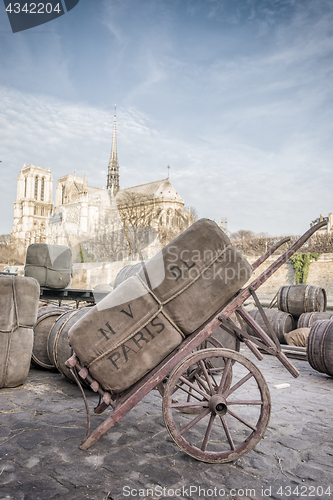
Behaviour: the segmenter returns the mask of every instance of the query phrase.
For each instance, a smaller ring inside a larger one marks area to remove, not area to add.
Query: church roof
[[[183,199],[179,195],[168,179],[164,179],[152,182],[120,190],[116,196],[116,201],[121,204],[124,199],[125,202],[126,195],[140,195],[149,197],[153,197],[157,199],[162,199],[166,201],[170,201],[184,203]]]

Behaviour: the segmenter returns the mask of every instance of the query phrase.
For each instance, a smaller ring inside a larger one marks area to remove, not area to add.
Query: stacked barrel
[[[306,347],[307,337],[309,333],[311,324],[318,319],[324,319],[328,316],[326,312],[327,299],[325,290],[321,287],[303,284],[298,285],[284,286],[280,288],[277,297],[277,303],[278,309],[292,315],[294,320],[294,329],[289,332],[285,337],[287,344]]]
[[[328,319],[333,317],[333,314],[325,312],[327,303],[326,293],[324,289],[320,287],[300,284],[301,285],[282,286],[279,290],[277,296],[277,306],[278,310],[272,309],[264,309],[273,330],[277,336],[281,344],[301,345],[305,346],[308,333],[313,322],[319,319]],[[268,335],[271,335],[265,324],[258,309],[254,309],[249,313]],[[248,332],[253,333],[249,327]]]
[[[325,290],[320,287],[302,284],[298,285],[284,286],[279,289],[277,296],[277,304],[278,310],[269,309],[265,310],[268,319],[281,344],[285,344],[306,347],[307,358],[309,363],[315,370],[328,375],[333,376],[333,312],[326,311],[327,299]],[[256,309],[250,312],[251,315],[260,326],[269,334],[269,332],[258,310]]]
[[[72,374],[65,364],[65,362],[72,354],[72,349],[69,344],[68,339],[68,333],[70,328],[82,317],[87,313],[90,308],[89,306],[76,309],[64,306],[62,307],[54,305],[45,305],[38,308],[37,320],[33,328],[34,332],[34,340],[32,352],[32,362],[40,367],[51,370],[57,369],[66,379],[76,382]]]

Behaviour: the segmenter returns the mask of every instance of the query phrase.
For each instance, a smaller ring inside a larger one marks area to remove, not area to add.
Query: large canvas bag
[[[32,277],[36,279],[40,285],[44,287],[61,289],[66,287],[70,284],[72,271],[72,254],[70,248],[62,245],[50,245],[39,243],[29,245],[27,251],[25,268],[24,272],[26,277]]]
[[[251,277],[252,267],[237,248],[232,245],[228,237],[215,222],[207,219],[200,219],[176,238],[145,264],[139,273],[140,278],[145,281],[163,307],[164,310],[186,336],[191,334],[207,320],[224,304],[232,298]]]
[[[119,392],[126,389],[154,367],[176,347],[180,344],[183,338],[198,328],[232,297],[251,276],[251,266],[237,249],[231,245],[230,240],[215,223],[206,219],[202,219],[194,224],[146,263],[137,275],[127,279],[101,301],[83,318],[74,325],[69,332],[69,341],[78,357],[105,389]]]
[[[33,325],[35,324],[37,316],[39,299],[39,284],[35,279],[18,276],[0,276],[0,306],[1,310],[0,319],[0,388],[5,387],[16,387],[22,384],[26,379],[29,371],[33,345]]]
[[[104,389],[116,392],[121,392],[136,382],[155,366],[168,354],[181,343],[182,335],[180,331],[173,326],[160,309],[159,305],[137,277],[131,277],[120,285],[95,306],[69,330],[68,336],[70,345],[83,364],[87,367],[94,378],[99,381]]]

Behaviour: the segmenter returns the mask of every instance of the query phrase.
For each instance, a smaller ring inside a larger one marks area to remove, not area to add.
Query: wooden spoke
[[[253,376],[254,375],[250,372],[245,376],[238,382],[225,393],[224,396],[227,397],[229,396],[239,388]]]
[[[196,424],[209,413],[209,409],[206,409],[201,413],[188,424],[183,428],[181,429],[180,434],[181,435],[182,435],[188,431],[190,429]]]
[[[171,403],[172,408],[180,408],[187,407],[191,408],[192,407],[194,403],[192,402],[181,403],[177,402],[172,402],[174,403]],[[200,402],[195,402],[195,407],[206,407],[208,406],[208,402],[206,401],[198,401]]]
[[[222,416],[221,415],[220,419],[225,432],[227,438],[229,443],[230,447],[231,450],[235,450],[235,446],[232,439],[230,432],[224,417]]]
[[[212,413],[211,414],[210,419],[206,432],[201,448],[202,452],[206,450],[209,438],[216,415]]]
[[[206,363],[202,362],[194,363],[190,366],[183,375],[185,379],[194,385],[198,389],[210,395],[217,391],[220,381],[220,374],[224,372],[225,362],[220,363],[218,358],[212,358],[214,363],[210,360]],[[173,401],[178,404],[178,398],[177,394],[180,390],[182,396],[185,391],[188,395],[185,402],[188,403],[192,402],[192,405],[178,405],[173,407],[180,411],[189,414],[197,414],[201,412],[201,407],[196,403],[203,400],[203,396],[196,391],[182,380],[179,380],[174,389],[174,396]],[[214,337],[209,337],[199,348],[222,348],[222,345]],[[232,369],[230,365],[230,368],[226,378],[225,391],[231,386],[232,376]],[[162,396],[163,396],[168,377],[156,387]],[[223,366],[216,367],[216,361]],[[180,396],[182,400],[184,399]]]
[[[262,405],[263,403],[263,401],[259,400],[230,400],[229,402],[228,400],[228,405]]]
[[[220,385],[219,385],[217,393],[220,394],[222,394],[223,389],[224,389],[228,372],[230,368],[231,363],[231,359],[229,358],[226,363],[225,365],[225,369],[223,373],[223,375],[221,379]]]
[[[202,400],[202,398],[200,398],[194,394],[193,393],[192,388],[188,389],[184,388],[183,386],[179,386],[177,385],[178,388],[184,392],[186,392],[188,394],[187,401],[188,403],[190,397],[194,398],[198,401],[201,402]]]
[[[232,415],[235,418],[248,427],[255,431],[257,430],[257,427],[252,425],[252,424],[245,419],[239,416],[233,412],[229,409],[228,410],[228,414]]]
[[[207,391],[206,393],[200,389],[200,388],[196,386],[191,382],[185,378],[184,377],[180,377],[181,380],[187,385],[195,391],[205,398],[209,397],[208,396]]]
[[[205,378],[210,390],[211,395],[215,394],[215,392],[212,386],[210,377],[209,376],[205,365],[203,361],[201,359],[200,362],[199,362],[203,372]]]

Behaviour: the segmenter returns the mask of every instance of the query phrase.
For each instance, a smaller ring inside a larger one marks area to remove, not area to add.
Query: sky
[[[333,2],[329,0],[80,0],[75,8],[49,23],[13,34],[2,2],[0,2],[0,165],[1,172],[0,203],[0,234],[11,233],[17,177],[22,166],[32,164],[52,170],[54,188],[59,177],[74,172],[83,177],[86,170],[89,186],[105,187],[112,140],[114,105],[117,113],[117,148],[122,188],[166,178],[170,167],[170,181],[188,206],[194,207],[199,216],[217,220],[227,217],[229,233],[242,229],[277,235],[301,234],[307,230],[311,221],[333,211]]]

